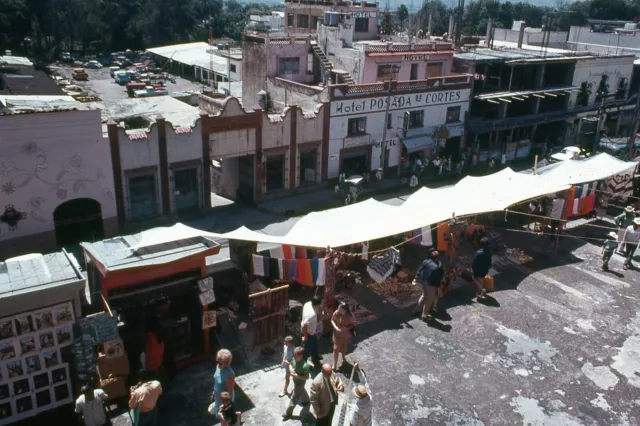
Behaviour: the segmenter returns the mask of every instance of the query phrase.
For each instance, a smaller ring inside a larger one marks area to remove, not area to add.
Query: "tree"
[[[396,15],[399,21],[402,28],[404,27],[404,23],[407,19],[409,15],[409,12],[406,6],[407,5],[402,4],[398,7]]]

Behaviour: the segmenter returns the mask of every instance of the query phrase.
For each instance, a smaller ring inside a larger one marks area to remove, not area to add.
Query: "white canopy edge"
[[[606,153],[601,153],[583,160],[566,160],[557,165],[552,165],[537,171],[537,174],[544,179],[550,181],[562,182],[573,185],[578,184],[599,181],[620,174],[627,174],[639,164],[635,161],[625,162],[614,157]]]

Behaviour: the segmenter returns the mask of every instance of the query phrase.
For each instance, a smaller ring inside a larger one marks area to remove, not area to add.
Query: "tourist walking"
[[[356,401],[350,405],[350,411],[349,426],[372,426],[372,411],[373,405],[366,386],[362,385],[358,385],[354,387],[353,391]]]
[[[213,403],[209,410],[210,414],[217,416],[221,405],[220,395],[224,392],[228,392],[233,403],[234,400],[235,374],[231,366],[232,358],[232,353],[226,349],[220,349],[216,355],[216,368],[213,377],[213,391],[209,401]]]
[[[296,405],[305,405],[310,402],[310,398],[305,386],[306,382],[310,376],[309,366],[304,358],[304,348],[298,346],[294,351],[294,356],[289,367],[290,371],[290,375],[293,379],[294,387],[288,408],[283,416],[283,420],[285,421],[291,418],[294,409]]]
[[[477,287],[477,296],[476,294],[477,301],[486,297],[486,291],[484,287],[484,280],[492,266],[492,256],[491,249],[489,245],[489,239],[483,236],[480,240],[480,244],[481,248],[477,251],[472,262],[473,279]]]
[[[334,371],[338,369],[338,358],[341,353],[343,363],[347,363],[346,358],[347,351],[355,325],[355,320],[348,305],[344,302],[341,301],[332,316],[331,321],[334,330],[333,335],[333,349],[334,363],[333,365]]]
[[[316,426],[331,426],[336,407],[338,403],[338,392],[344,390],[344,386],[340,382],[338,378],[333,375],[332,365],[328,364],[323,364],[321,373],[316,376],[311,385],[310,400],[314,410],[317,419]]]
[[[632,224],[627,227],[623,237],[623,244],[625,244],[625,253],[624,251],[625,261],[623,267],[626,270],[633,266],[632,263],[632,258],[638,246],[640,238],[640,218],[635,218]]]
[[[134,420],[134,426],[157,426],[157,402],[162,393],[162,387],[159,381],[153,380],[148,380],[148,372],[142,371],[138,375],[138,381],[137,385],[130,388],[131,395],[129,401],[129,409],[137,412],[137,422]]]
[[[629,226],[633,224],[635,217],[636,219],[635,211],[634,207],[629,205],[625,209],[623,213],[615,217],[614,220],[615,224],[617,225],[619,230],[625,231]],[[620,244],[620,250],[623,255],[626,251],[625,249],[625,245],[623,242],[621,237],[618,241]]]
[[[422,290],[422,295],[419,299],[418,304],[414,313],[420,316],[423,321],[432,321],[433,319],[431,312],[436,308],[438,297],[438,291],[442,281],[444,273],[442,264],[439,259],[439,252],[434,250],[430,253],[428,258],[424,260],[417,272],[414,282],[420,285]]]
[[[294,345],[292,336],[287,336],[284,340],[283,354],[281,362],[281,367],[285,372],[285,379],[284,390],[279,395],[279,397],[283,397],[288,394],[288,388],[290,381],[290,364],[293,358],[294,354]]]
[[[77,399],[75,405],[75,411],[78,415],[79,424],[84,424],[84,426],[104,426],[109,424],[106,418],[104,403],[108,398],[108,395],[101,389],[95,389],[90,383],[81,387],[81,394]]]
[[[302,329],[302,340],[305,353],[305,360],[311,357],[311,363],[309,364],[312,368],[316,364],[320,363],[321,359],[319,355],[317,334],[318,330],[319,315],[322,309],[322,300],[320,296],[315,296],[311,301],[304,304],[302,314],[302,321],[301,325]]]

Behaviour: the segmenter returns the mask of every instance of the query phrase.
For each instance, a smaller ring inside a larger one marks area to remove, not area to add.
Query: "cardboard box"
[[[100,386],[107,395],[109,400],[111,400],[127,396],[128,392],[127,393],[126,378],[124,377],[118,377],[100,381]]]
[[[101,353],[98,355],[97,364],[98,373],[101,380],[111,377],[128,376],[130,373],[130,368],[126,351],[123,357],[110,359],[106,355]]]

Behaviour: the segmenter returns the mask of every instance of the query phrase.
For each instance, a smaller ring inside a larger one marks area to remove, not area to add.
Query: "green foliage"
[[[126,49],[139,49],[168,44],[208,40],[210,26],[215,38],[230,38],[240,40],[250,14],[265,14],[273,10],[279,10],[278,6],[259,4],[243,5],[233,0],[226,2],[224,8],[221,0],[7,0],[0,0],[0,52],[10,48],[15,54],[31,56],[44,61],[54,60],[62,51],[80,52],[84,54],[105,54]]]
[[[402,4],[398,7],[396,15],[401,27],[403,27],[405,22],[409,15],[409,12],[407,7],[403,4]]]

